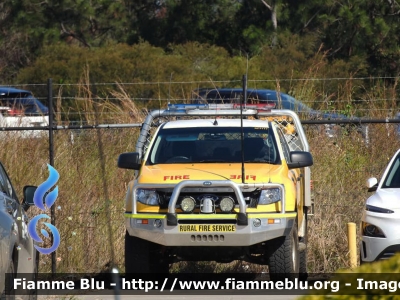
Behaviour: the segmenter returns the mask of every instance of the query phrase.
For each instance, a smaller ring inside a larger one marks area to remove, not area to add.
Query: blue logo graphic
[[[49,174],[49,178],[40,185],[39,185],[34,195],[34,203],[40,210],[45,210],[44,202],[46,205],[48,209],[53,205],[57,198],[58,194],[58,185],[50,192],[48,192],[57,182],[59,178],[59,174],[53,167],[48,164]],[[60,235],[56,227],[49,223],[44,222],[43,224],[46,225],[51,232],[53,236],[53,245],[49,248],[45,248],[39,247],[36,245],[33,246],[41,253],[44,254],[49,254],[55,251],[58,247],[60,243]],[[39,220],[43,218],[50,219],[48,215],[44,214],[40,214],[35,217],[29,222],[28,227],[28,231],[34,241],[41,243],[43,242],[36,231],[37,226]],[[47,238],[49,238],[49,235],[47,231],[41,228],[41,233]],[[46,196],[44,200],[45,194]]]

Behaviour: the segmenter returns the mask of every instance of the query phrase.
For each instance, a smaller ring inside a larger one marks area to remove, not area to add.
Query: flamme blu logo
[[[53,205],[57,198],[58,194],[58,185],[52,191],[48,192],[52,186],[56,184],[59,178],[59,174],[52,166],[48,164],[49,175],[48,179],[39,185],[34,195],[34,202],[35,206],[42,210],[46,210],[44,203],[46,204],[47,208],[49,208]],[[60,235],[56,227],[49,223],[44,222],[43,224],[46,225],[51,232],[53,236],[53,245],[49,248],[44,248],[34,245],[34,246],[40,253],[45,254],[49,254],[55,251],[58,247],[60,243]],[[28,227],[28,231],[34,241],[41,243],[43,242],[36,231],[38,225],[38,221],[43,218],[50,219],[50,217],[46,214],[41,214],[36,216],[29,222]],[[42,235],[49,239],[49,235],[47,231],[41,228]],[[42,200],[46,194],[45,201]]]

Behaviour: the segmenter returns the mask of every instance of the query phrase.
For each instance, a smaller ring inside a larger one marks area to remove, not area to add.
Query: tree
[[[170,43],[175,44],[179,44],[194,41],[222,46],[227,48],[236,46],[231,44],[231,37],[236,33],[235,19],[236,13],[241,4],[236,0],[179,0],[170,0],[166,2],[166,13],[164,19],[164,27],[161,27],[163,37],[158,45],[165,46]]]
[[[111,43],[125,42],[131,32],[130,24],[134,12],[130,1],[99,0],[87,1],[63,0],[49,0],[45,1],[31,0],[5,0],[0,3],[0,55],[0,67],[3,71],[2,78],[6,81],[12,81],[19,69],[30,65],[34,59],[39,53],[43,46],[63,41],[69,44],[76,44],[86,47],[96,47]]]

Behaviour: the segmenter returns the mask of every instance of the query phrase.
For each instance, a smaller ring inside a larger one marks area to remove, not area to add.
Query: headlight
[[[260,196],[258,204],[261,205],[266,205],[280,201],[282,197],[281,194],[281,190],[278,188],[270,188],[272,189],[268,189],[262,190]]]
[[[148,205],[153,206],[158,206],[159,204],[159,196],[155,190],[139,189],[137,189],[136,194],[136,198],[138,202]]]
[[[195,208],[196,204],[195,198],[194,200],[192,197],[186,197],[184,198],[183,198],[180,205],[182,210],[187,213],[191,213]]]
[[[382,230],[378,227],[374,225],[364,222],[362,222],[362,235],[372,237],[380,238],[384,238],[386,237]]]
[[[227,213],[232,211],[235,205],[235,204],[234,200],[230,197],[225,197],[220,201],[219,206],[222,212],[223,212]]]

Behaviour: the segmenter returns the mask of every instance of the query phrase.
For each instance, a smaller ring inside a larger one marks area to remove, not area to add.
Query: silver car
[[[390,258],[396,252],[400,252],[400,148],[393,157],[385,170],[380,182],[375,178],[371,178],[367,180],[367,186],[370,192],[376,191],[373,195],[367,199],[365,209],[363,213],[361,227],[360,263],[369,262]]]
[[[35,279],[37,273],[38,261],[38,253],[34,247],[34,243],[28,232],[28,218],[25,211],[33,204],[33,197],[36,187],[32,186],[24,186],[24,200],[20,203],[12,184],[2,164],[0,162],[0,299],[12,299],[14,294],[20,294],[13,289],[13,279],[20,275],[29,280]],[[31,299],[36,295],[29,295]]]

